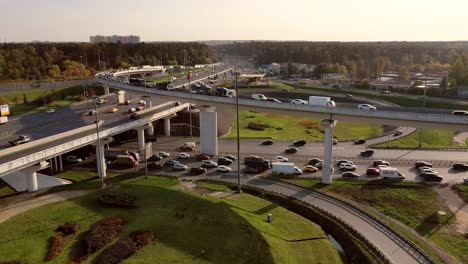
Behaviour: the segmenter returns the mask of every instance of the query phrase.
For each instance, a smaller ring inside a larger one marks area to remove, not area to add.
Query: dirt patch
[[[318,125],[319,124],[315,122],[301,121],[303,122],[298,122],[297,124],[304,127],[317,127]]]
[[[278,114],[267,114],[266,117],[273,118],[279,118],[284,117],[284,115]]]

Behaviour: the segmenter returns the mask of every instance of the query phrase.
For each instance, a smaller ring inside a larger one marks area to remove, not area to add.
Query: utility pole
[[[428,69],[429,63],[431,63],[431,62],[428,58],[426,61],[425,78],[424,91],[423,102],[423,106],[425,109],[426,105],[426,101],[427,87]],[[419,133],[419,148],[423,147],[422,146],[423,136],[423,130],[424,129],[420,128]]]
[[[84,87],[84,73],[83,66],[84,68],[83,60],[83,56],[80,56],[81,70],[82,79],[81,80],[81,84],[83,92],[83,94],[85,98],[87,105],[88,112],[90,109],[89,103],[88,101],[86,91]]]
[[[241,184],[241,180],[240,169],[241,171],[240,162],[241,157],[240,154],[240,124],[239,103],[238,82],[238,77],[239,73],[236,71],[234,72],[235,76],[235,81],[236,101],[236,108],[237,128],[237,167],[238,165],[237,174],[237,192],[240,193],[242,192]]]
[[[97,100],[97,96],[94,101],[95,115],[96,132],[97,138],[97,149],[99,150],[98,152],[100,156],[97,161],[101,163],[97,166],[102,166],[102,163],[104,163],[104,167],[102,168],[101,169],[101,175],[99,175],[99,176],[101,180],[101,188],[106,188],[107,186],[104,181],[104,179],[102,171],[106,169],[105,166],[106,166],[105,161],[100,161],[100,159],[105,157],[101,156],[101,148],[104,146],[101,146],[99,131],[99,122],[98,115]]]

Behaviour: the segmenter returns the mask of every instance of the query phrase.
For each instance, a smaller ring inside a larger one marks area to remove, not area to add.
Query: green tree
[[[54,64],[50,66],[48,70],[48,75],[53,78],[59,77],[61,75],[61,71],[58,65],[56,64]]]

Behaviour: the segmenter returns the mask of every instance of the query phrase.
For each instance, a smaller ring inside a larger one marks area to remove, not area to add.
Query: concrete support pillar
[[[148,126],[148,128],[146,130],[146,134],[149,136],[154,136],[154,128],[153,123],[149,123]]]
[[[164,119],[164,126],[165,136],[169,136],[168,137],[171,135],[170,128],[171,130],[170,123],[170,119],[168,118],[166,119]]]
[[[59,157],[58,155],[59,163],[59,171],[62,172],[63,172],[63,168],[62,155],[60,155]]]
[[[96,158],[98,174],[99,178],[100,178],[104,179],[106,176],[106,167],[104,151],[105,149],[105,144],[101,142],[100,144],[96,144]]]
[[[104,86],[104,93],[105,95],[109,95],[110,93],[110,88],[108,86]]]
[[[200,109],[200,152],[203,154],[211,155],[215,156],[218,155],[217,120],[217,112],[214,112],[214,108],[210,108],[208,109]]]
[[[43,161],[36,165],[21,170],[23,174],[24,174],[26,178],[27,190],[29,192],[34,192],[38,190],[39,188],[37,177],[37,171],[47,168],[49,166],[49,162]]]
[[[322,167],[322,183],[325,184],[331,184],[332,182],[332,178],[334,170],[332,165],[333,153],[333,129],[336,124],[336,121],[332,120],[322,120],[321,125],[325,127],[324,149],[324,163]]]
[[[142,152],[144,150],[145,146],[145,140],[144,129],[140,128],[138,130],[137,128],[138,143],[138,147],[140,152]]]

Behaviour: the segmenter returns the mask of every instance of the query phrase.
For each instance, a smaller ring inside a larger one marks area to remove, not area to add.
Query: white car
[[[106,103],[108,100],[101,98],[99,98],[95,101],[97,102],[95,103],[100,105]]]
[[[359,104],[358,107],[358,109],[363,110],[377,110],[377,108],[376,107],[369,104]]]
[[[281,156],[276,156],[275,159],[280,162],[288,162],[288,158]]]
[[[266,101],[267,99],[268,98],[264,95],[262,94],[252,94],[251,97],[252,99],[257,100]]]
[[[73,156],[68,156],[66,157],[66,161],[73,163],[81,163],[82,161],[82,159],[76,156],[72,155]]]
[[[466,177],[464,178],[463,179],[464,184],[468,184],[468,177]]]
[[[349,163],[343,163],[341,164],[340,165],[340,170],[345,171],[343,170],[349,171],[353,171],[357,169],[357,166],[353,164]]]
[[[202,160],[201,165],[202,167],[213,168],[217,167],[219,165],[215,162],[210,160]]]
[[[51,108],[45,111],[47,112],[44,113],[51,114],[56,112],[55,109]]]
[[[297,104],[306,105],[309,103],[307,101],[300,99],[295,99],[291,100],[292,105],[293,104]]]
[[[189,168],[185,165],[180,163],[176,163],[173,165],[173,169],[176,170],[186,170]]]
[[[179,153],[178,156],[179,158],[184,159],[189,159],[190,158],[190,154],[189,153],[181,152],[183,153]]]
[[[231,172],[232,169],[230,167],[223,165],[221,165],[217,167],[217,171],[220,172],[224,173]]]

